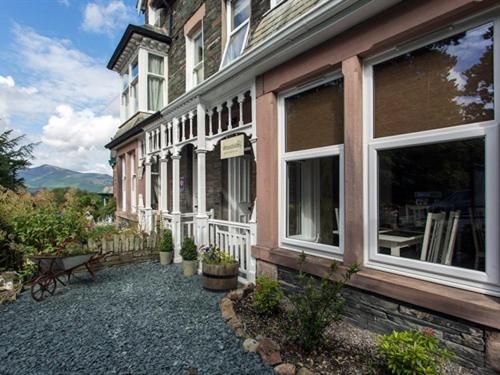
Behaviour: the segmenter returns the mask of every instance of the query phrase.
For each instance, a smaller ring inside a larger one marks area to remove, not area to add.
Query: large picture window
[[[438,40],[368,65],[366,69],[367,84],[368,138],[368,199],[369,265],[383,267],[454,285],[460,284],[470,288],[496,290],[499,284],[498,255],[498,128],[494,88],[495,74],[493,60],[496,28],[492,22],[477,26],[465,27],[464,31],[442,37]]]
[[[281,182],[282,190],[280,202],[282,202],[281,241],[284,246],[300,249],[305,249],[318,252],[340,254],[342,249],[343,237],[342,227],[343,205],[343,78],[337,78],[320,85],[284,95],[280,101],[282,125],[281,130]]]

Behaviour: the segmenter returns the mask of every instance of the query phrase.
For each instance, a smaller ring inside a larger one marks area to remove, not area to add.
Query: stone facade
[[[172,42],[168,53],[169,69],[168,79],[169,93],[169,102],[171,102],[186,92],[186,44],[184,32],[184,25],[188,20],[205,1],[194,0],[192,1],[178,1],[173,3]],[[204,77],[205,79],[217,72],[219,68],[223,50],[222,41],[222,7],[223,2],[220,0],[205,0],[206,13],[203,19],[204,57]]]
[[[490,348],[500,347],[500,335],[498,331],[491,331],[484,327],[466,321],[451,317],[385,297],[363,291],[359,289],[347,286],[342,293],[346,301],[344,314],[347,321],[361,328],[381,334],[387,334],[393,331],[412,330],[426,328],[432,328],[445,347],[455,354],[455,361],[466,368],[473,369],[475,374],[494,375],[500,365],[496,365],[492,362],[495,358],[494,349],[489,352]],[[297,285],[297,271],[278,265],[276,276],[287,293],[293,292]],[[274,277],[274,265],[259,261],[257,267],[258,274],[264,273]]]

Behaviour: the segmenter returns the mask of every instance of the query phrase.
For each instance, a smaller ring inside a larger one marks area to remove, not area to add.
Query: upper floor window
[[[275,7],[276,6],[285,1],[286,0],[271,0],[271,8]]]
[[[157,111],[161,110],[164,106],[164,92],[165,88],[164,67],[164,58],[153,54],[149,54],[148,57],[148,111]]]
[[[187,89],[194,87],[203,81],[204,77],[204,57],[203,34],[201,27],[200,30],[194,33],[192,37],[187,37],[186,42],[187,42],[186,55],[186,63],[187,75],[186,79]]]
[[[250,7],[250,0],[227,0],[227,26],[228,34],[227,43],[222,63],[222,68],[237,58],[242,54],[249,29]]]
[[[136,78],[138,75],[138,62],[136,61],[133,63],[132,63],[130,68],[131,72],[131,78],[132,80]]]

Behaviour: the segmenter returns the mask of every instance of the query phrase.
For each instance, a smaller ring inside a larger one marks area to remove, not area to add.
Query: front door
[[[252,206],[250,188],[251,170],[251,164],[252,160],[250,154],[238,157],[228,159],[228,203],[229,221],[245,223],[249,222],[251,215],[251,208]]]

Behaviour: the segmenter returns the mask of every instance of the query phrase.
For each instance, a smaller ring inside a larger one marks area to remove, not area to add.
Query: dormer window
[[[148,111],[157,111],[161,110],[164,106],[164,80],[165,82],[164,73],[164,58],[150,53],[148,55]]]
[[[227,0],[227,26],[228,34],[227,43],[222,63],[222,67],[226,66],[240,56],[244,50],[249,28],[250,6],[250,0]]]

